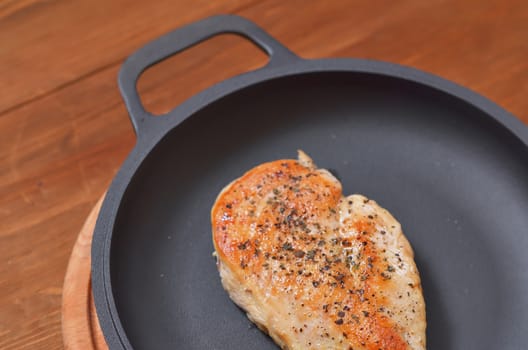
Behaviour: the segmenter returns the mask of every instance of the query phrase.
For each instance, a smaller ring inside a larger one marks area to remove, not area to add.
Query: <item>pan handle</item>
[[[154,116],[144,109],[139,97],[136,86],[139,76],[149,67],[167,58],[214,36],[223,33],[237,34],[249,39],[269,55],[270,59],[266,67],[278,65],[289,62],[298,58],[296,55],[252,22],[244,18],[234,15],[218,15],[191,24],[171,32],[149,43],[134,53],[124,62],[119,73],[118,82],[120,90],[131,119],[136,135],[140,135],[142,130],[148,126]]]

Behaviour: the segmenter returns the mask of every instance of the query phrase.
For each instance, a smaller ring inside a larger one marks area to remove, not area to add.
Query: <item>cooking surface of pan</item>
[[[94,236],[92,269],[96,306],[105,336],[112,349],[276,349],[276,345],[252,324],[232,302],[222,288],[213,257],[209,213],[216,196],[225,185],[259,163],[284,158],[295,158],[297,149],[304,149],[320,167],[331,169],[343,183],[344,194],[360,193],[374,199],[396,216],[413,247],[423,283],[427,312],[427,349],[521,349],[528,340],[528,254],[528,132],[526,127],[491,102],[451,83],[417,71],[383,63],[353,60],[304,61],[296,58],[287,64],[288,53],[274,61],[275,50],[268,68],[222,83],[186,102],[171,114],[151,121],[127,100],[138,134],[138,143],[109,190]],[[222,23],[245,20],[234,17],[221,17],[212,20]]]

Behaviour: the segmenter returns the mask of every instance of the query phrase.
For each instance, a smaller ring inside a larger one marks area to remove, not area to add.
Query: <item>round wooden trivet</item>
[[[62,330],[65,349],[70,350],[104,350],[108,349],[103,337],[98,321],[92,296],[90,266],[91,268],[91,243],[96,221],[104,196],[95,205],[85,222],[80,232],[70,257],[63,287],[62,314]]]

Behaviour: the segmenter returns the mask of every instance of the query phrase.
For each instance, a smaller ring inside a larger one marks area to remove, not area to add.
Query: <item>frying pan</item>
[[[375,61],[352,59],[302,60],[248,20],[234,16],[215,16],[172,32],[138,50],[123,64],[118,82],[137,135],[137,143],[110,186],[97,222],[92,247],[92,282],[97,314],[110,349],[277,349],[272,341],[252,325],[223,291],[213,258],[209,211],[220,189],[256,164],[282,158],[295,158],[297,148],[308,152],[319,166],[331,169],[342,181],[345,194],[361,193],[378,201],[398,218],[415,251],[426,299],[428,349],[526,349],[528,336],[528,128],[497,105],[471,91],[437,77],[410,68]],[[266,67],[226,80],[193,97],[165,115],[155,118],[142,107],[135,85],[142,71],[159,61],[220,33],[236,33],[251,40],[271,57]]]

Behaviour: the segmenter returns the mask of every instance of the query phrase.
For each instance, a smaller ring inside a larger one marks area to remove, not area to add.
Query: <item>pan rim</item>
[[[421,85],[425,88],[431,88],[449,96],[456,98],[479,110],[496,121],[515,137],[528,147],[528,127],[519,119],[489,99],[465,87],[435,75],[414,68],[381,61],[349,58],[350,59],[329,59],[309,60],[299,59],[283,65],[272,67],[267,67],[226,80],[209,88],[185,101],[166,117],[153,118],[149,131],[138,135],[136,144],[114,178],[108,190],[96,223],[92,244],[91,260],[92,286],[97,314],[106,341],[110,349],[133,349],[120,320],[113,294],[111,279],[110,259],[111,245],[116,217],[121,203],[130,182],[142,163],[157,145],[170,131],[202,109],[224,97],[257,84],[272,80],[314,73],[350,73],[369,74],[399,79]]]

